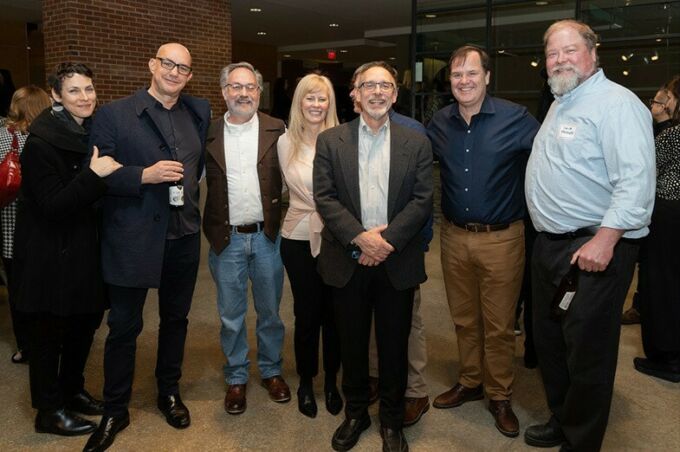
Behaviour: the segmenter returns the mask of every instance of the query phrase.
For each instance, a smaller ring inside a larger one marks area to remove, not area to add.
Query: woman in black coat
[[[83,372],[94,334],[101,321],[104,309],[103,290],[100,273],[97,219],[93,205],[107,190],[103,179],[121,166],[110,157],[99,157],[96,148],[90,160],[87,148],[89,121],[96,105],[96,95],[92,82],[92,71],[82,64],[62,63],[50,78],[51,93],[56,104],[39,115],[31,125],[21,158],[23,180],[18,209],[15,238],[15,276],[17,280],[16,309],[25,314],[29,328],[29,369],[32,404],[38,411],[35,423],[35,431],[69,436],[89,433],[95,429],[95,424],[78,416],[74,412],[91,415],[102,414],[102,401],[95,400],[85,391]]]

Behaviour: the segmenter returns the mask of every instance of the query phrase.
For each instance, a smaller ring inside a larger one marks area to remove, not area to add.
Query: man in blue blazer
[[[160,322],[156,374],[158,389],[158,407],[172,427],[184,428],[190,425],[189,412],[178,394],[189,312],[197,274],[200,252],[200,221],[198,183],[203,166],[205,141],[210,115],[209,101],[182,94],[183,89],[192,76],[190,52],[178,43],[169,43],[160,47],[148,64],[152,76],[150,87],[101,107],[94,122],[90,144],[99,148],[101,155],[111,155],[124,166],[115,175],[106,179],[109,189],[103,202],[102,265],[111,307],[108,317],[109,334],[106,340],[104,365],[105,381],[104,388],[105,410],[103,419],[85,447],[85,451],[102,451],[112,444],[116,434],[129,424],[128,404],[130,399],[135,361],[136,339],[142,329],[142,312],[148,289],[158,288]]]
[[[432,157],[430,144],[425,136],[389,120],[389,111],[398,96],[394,71],[385,61],[367,63],[357,78],[357,100],[362,106],[361,116],[356,120],[327,130],[318,136],[313,172],[314,196],[318,211],[324,221],[318,271],[326,283],[332,286],[336,320],[340,337],[343,372],[343,390],[346,400],[345,420],[335,432],[331,444],[336,451],[350,450],[371,422],[368,414],[369,392],[368,349],[372,315],[375,315],[375,328],[379,362],[380,423],[384,450],[407,451],[408,446],[402,431],[404,415],[404,398],[407,382],[407,350],[415,287],[426,280],[423,243],[420,232],[432,212]]]

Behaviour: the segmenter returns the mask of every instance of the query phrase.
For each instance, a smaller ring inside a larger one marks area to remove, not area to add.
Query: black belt
[[[243,234],[254,233],[259,232],[263,230],[264,226],[264,221],[245,225],[232,226],[232,232],[245,233]]]
[[[599,228],[596,226],[581,228],[577,230],[559,234],[555,233],[543,232],[546,237],[551,240],[563,240],[594,236]]]
[[[460,223],[448,220],[450,223],[456,226],[469,232],[490,232],[503,230],[508,229],[510,225],[506,223],[502,224],[492,224],[494,225],[475,223]]]

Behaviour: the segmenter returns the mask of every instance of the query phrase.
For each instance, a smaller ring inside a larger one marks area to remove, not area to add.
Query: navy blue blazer
[[[109,189],[103,200],[102,249],[102,269],[105,282],[123,287],[154,288],[159,286],[170,209],[167,184],[141,184],[142,170],[161,160],[170,160],[169,147],[147,110],[146,104],[143,100],[147,89],[141,89],[132,95],[105,105],[99,109],[95,117],[90,138],[90,150],[95,144],[102,155],[110,155],[124,166],[105,179]],[[200,178],[205,159],[205,141],[210,119],[209,101],[182,94],[180,99],[193,115],[202,144],[199,171],[194,177]]]

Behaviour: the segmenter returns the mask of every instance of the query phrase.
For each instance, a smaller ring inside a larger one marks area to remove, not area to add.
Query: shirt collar
[[[384,124],[380,127],[375,134],[372,129],[368,126],[364,119],[362,115],[358,117],[360,118],[359,127],[361,132],[364,133],[369,134],[373,136],[377,136],[378,134],[383,133],[389,130],[390,122],[390,116],[388,115],[387,119]]]
[[[230,118],[230,113],[228,110],[224,115],[224,121],[226,130],[230,133],[243,133],[251,131],[258,123],[257,116],[258,116],[257,112],[246,122],[242,124],[235,124],[228,121],[229,116]]]
[[[559,102],[563,102],[567,101],[573,97],[577,96],[581,94],[586,93],[594,89],[596,85],[606,78],[602,69],[600,67],[596,72],[583,82],[575,88],[569,92],[561,96],[555,96],[555,99]]]
[[[145,109],[157,109],[173,111],[176,109],[182,109],[183,107],[182,97],[180,96],[175,104],[170,109],[166,109],[163,104],[150,94],[146,88],[144,94],[141,98],[142,103]]]
[[[496,111],[492,96],[487,93],[480,108],[479,114],[495,114]],[[462,117],[460,113],[457,101],[451,109],[451,116],[459,119]]]

